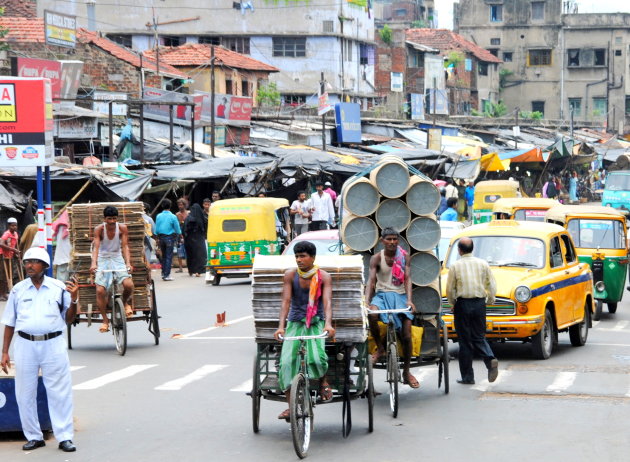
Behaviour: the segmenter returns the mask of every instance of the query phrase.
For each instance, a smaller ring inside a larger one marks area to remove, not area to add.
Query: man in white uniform
[[[47,395],[49,412],[55,437],[59,442],[59,449],[65,452],[72,452],[77,450],[72,442],[73,434],[73,410],[71,374],[65,339],[62,334],[67,324],[73,321],[76,315],[78,288],[75,278],[65,284],[44,274],[50,264],[49,254],[43,248],[32,248],[24,253],[23,261],[27,278],[14,286],[10,294],[2,319],[5,328],[0,366],[6,374],[10,364],[9,347],[15,331],[18,335],[13,350],[15,361],[15,390],[22,428],[28,442],[22,446],[26,452],[45,446],[37,412],[37,397],[38,377],[40,367]]]
[[[329,194],[323,191],[324,184],[319,180],[316,184],[316,191],[309,200],[310,204],[311,221],[310,230],[314,231],[319,230],[324,230],[328,229],[328,225],[333,225],[335,217],[333,202]]]

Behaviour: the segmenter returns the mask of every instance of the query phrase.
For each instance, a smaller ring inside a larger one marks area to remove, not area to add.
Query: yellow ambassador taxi
[[[456,341],[453,318],[445,291],[449,267],[460,257],[457,248],[458,240],[462,237],[470,237],[474,245],[473,255],[488,262],[494,275],[497,285],[496,302],[486,308],[486,337],[492,341],[523,341],[531,343],[534,357],[538,359],[548,359],[558,339],[558,332],[568,332],[572,346],[581,346],[586,343],[593,310],[593,291],[592,274],[588,264],[579,262],[571,236],[563,227],[554,224],[523,221],[498,220],[469,227],[454,235],[442,272],[442,318],[448,329],[448,336]]]

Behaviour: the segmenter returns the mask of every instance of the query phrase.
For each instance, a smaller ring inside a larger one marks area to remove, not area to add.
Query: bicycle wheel
[[[152,281],[151,286],[152,308],[150,315],[149,326],[149,331],[154,335],[155,345],[159,345],[160,332],[159,325],[159,319],[156,300],[155,289],[154,283]]]
[[[449,365],[450,359],[448,349],[448,332],[446,326],[443,326],[442,347],[442,353],[441,362],[443,369],[444,393],[447,394],[449,393]]]
[[[300,373],[292,380],[290,395],[290,421],[294,448],[297,455],[301,459],[306,457],[310,441],[310,436],[312,428],[311,404],[308,386],[304,375]]]
[[[373,412],[375,397],[375,392],[373,378],[373,367],[370,355],[368,355],[367,360],[366,372],[367,376],[367,389],[368,411],[368,432],[373,432],[374,425],[373,424]]]
[[[259,370],[259,357],[257,353],[254,361],[253,374],[253,384],[251,393],[252,403],[252,418],[253,432],[258,434],[259,430],[260,407],[261,399],[261,394],[259,381],[260,379],[258,372]]]
[[[126,319],[124,305],[120,296],[116,296],[113,303],[111,315],[111,322],[116,348],[119,355],[124,356],[126,352],[127,344],[127,332]]]
[[[390,394],[390,408],[395,419],[398,413],[398,384],[400,376],[400,368],[398,358],[396,343],[390,343],[388,347],[387,356],[387,380],[389,384]]]

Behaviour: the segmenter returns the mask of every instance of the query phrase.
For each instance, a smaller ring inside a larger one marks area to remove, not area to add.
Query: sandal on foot
[[[415,389],[420,388],[420,384],[419,382],[413,375],[409,374],[406,378],[403,378],[403,384],[411,386],[410,387],[410,388]]]
[[[128,319],[134,315],[134,311],[131,305],[125,305],[125,314]]]
[[[290,420],[290,409],[287,409],[277,416],[279,420],[286,420],[288,423]]]
[[[322,402],[327,402],[333,399],[333,393],[332,389],[329,384],[325,384],[320,386],[320,393],[319,391],[320,398]]]
[[[109,323],[102,323],[100,327],[99,328],[99,332],[102,333],[108,332],[110,330],[109,327]]]
[[[384,353],[380,353],[380,355],[378,351],[376,351],[370,356],[372,363],[372,364],[376,364],[378,362],[385,362],[386,358],[385,354]]]

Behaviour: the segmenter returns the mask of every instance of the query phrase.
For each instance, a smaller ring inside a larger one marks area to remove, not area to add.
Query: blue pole
[[[46,165],[44,172],[45,175],[44,180],[44,188],[45,193],[44,197],[45,207],[45,225],[46,247],[48,253],[50,257],[51,264],[48,269],[47,274],[48,276],[52,277],[53,273],[52,272],[53,249],[52,242],[52,195],[51,188],[50,167]]]

